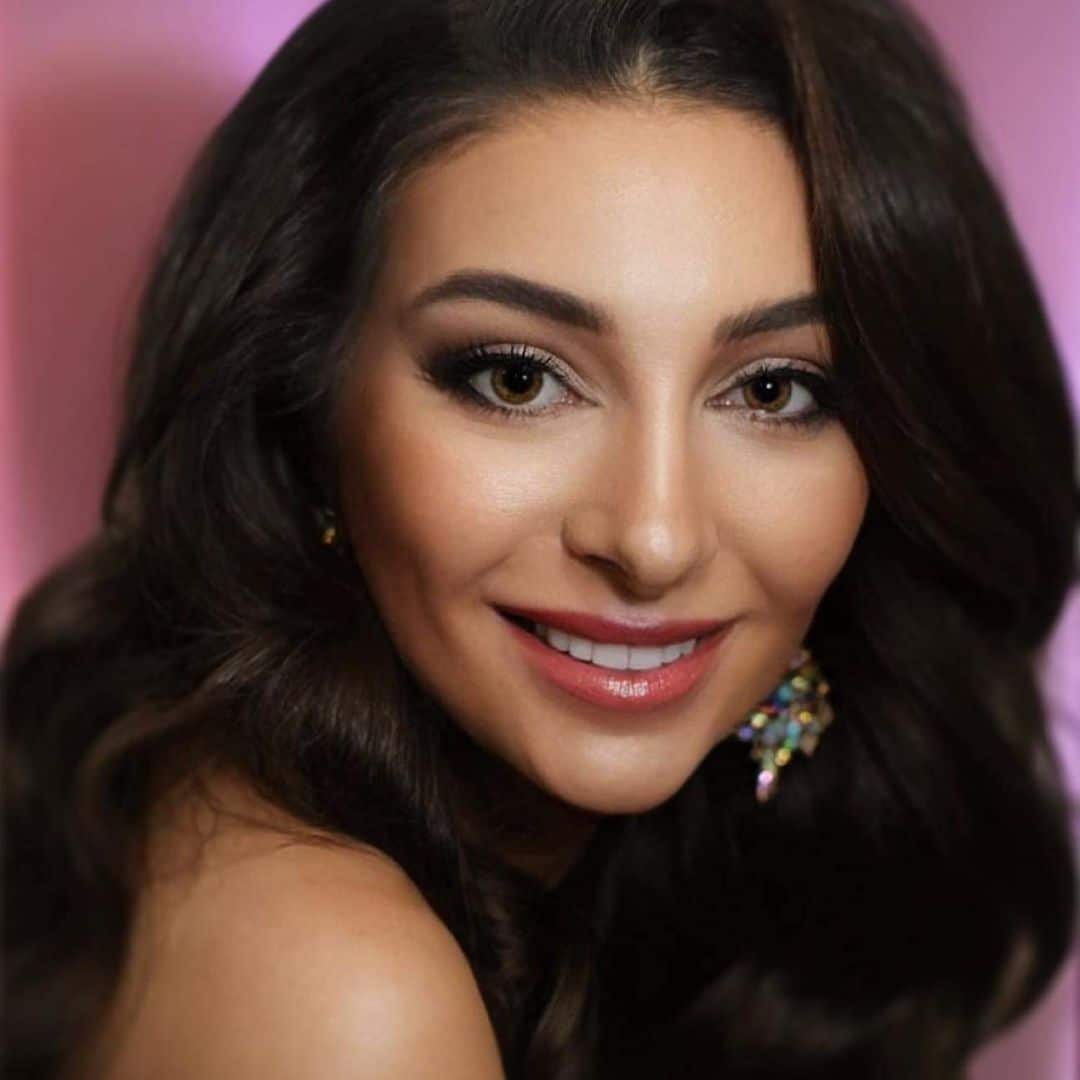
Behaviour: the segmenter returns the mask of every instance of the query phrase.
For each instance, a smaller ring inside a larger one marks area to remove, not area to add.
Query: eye
[[[744,374],[735,385],[719,402],[721,407],[746,413],[745,419],[753,423],[789,426],[805,426],[821,424],[836,412],[837,395],[833,379],[787,363],[763,361]],[[731,400],[732,396],[742,399],[743,405]]]
[[[462,348],[446,350],[424,362],[425,376],[438,387],[472,405],[516,419],[546,413],[572,400],[573,392],[566,393],[573,379],[554,359],[547,354],[523,345],[491,345],[471,343]]]

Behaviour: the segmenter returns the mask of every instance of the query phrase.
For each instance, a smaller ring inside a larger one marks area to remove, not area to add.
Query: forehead
[[[427,164],[404,183],[391,204],[382,284],[394,291],[412,291],[462,267],[498,269],[546,280],[600,299],[615,310],[643,302],[656,311],[702,303],[714,319],[719,305],[735,307],[812,288],[813,275],[802,177],[782,133],[757,118],[724,107],[561,103],[510,116],[499,130],[478,137]]]

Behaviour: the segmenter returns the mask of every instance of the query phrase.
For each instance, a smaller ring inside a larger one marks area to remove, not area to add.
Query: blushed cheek
[[[367,445],[352,446],[342,471],[342,488],[352,545],[359,565],[378,597],[397,593],[399,609],[411,600],[422,604],[431,580],[451,574],[460,549],[455,541],[461,508],[443,474],[454,472],[431,445],[406,437],[386,439],[373,432]]]
[[[342,464],[342,489],[350,514],[348,522],[358,562],[378,597],[391,597],[400,617],[403,607],[424,611],[435,634],[454,594],[476,585],[487,571],[515,550],[515,537],[530,530],[525,519],[532,511],[525,492],[537,490],[513,465],[513,456],[480,438],[465,436],[455,424],[425,423],[382,422],[348,445]],[[388,414],[403,417],[416,414],[402,408]]]
[[[757,475],[757,483],[742,494],[740,543],[745,561],[772,604],[807,618],[843,566],[855,542],[865,511],[869,493],[865,472],[855,450],[845,434],[837,434],[798,461]]]

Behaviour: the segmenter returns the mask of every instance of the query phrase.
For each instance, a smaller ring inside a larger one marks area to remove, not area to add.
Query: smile
[[[698,641],[694,638],[664,646],[641,646],[596,642],[541,623],[533,623],[533,632],[553,649],[566,653],[577,660],[612,670],[651,670],[674,662],[693,651]]]
[[[733,622],[702,636],[663,646],[633,646],[592,641],[500,611],[501,620],[517,644],[527,667],[546,689],[552,687],[581,701],[611,709],[635,712],[651,710],[682,698],[694,688],[711,668],[718,651],[728,639]]]

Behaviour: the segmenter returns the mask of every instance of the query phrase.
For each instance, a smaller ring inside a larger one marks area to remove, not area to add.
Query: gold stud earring
[[[317,518],[321,544],[328,547],[337,548],[339,544],[339,538],[340,532],[337,524],[335,511],[327,507],[318,507],[315,512]]]

